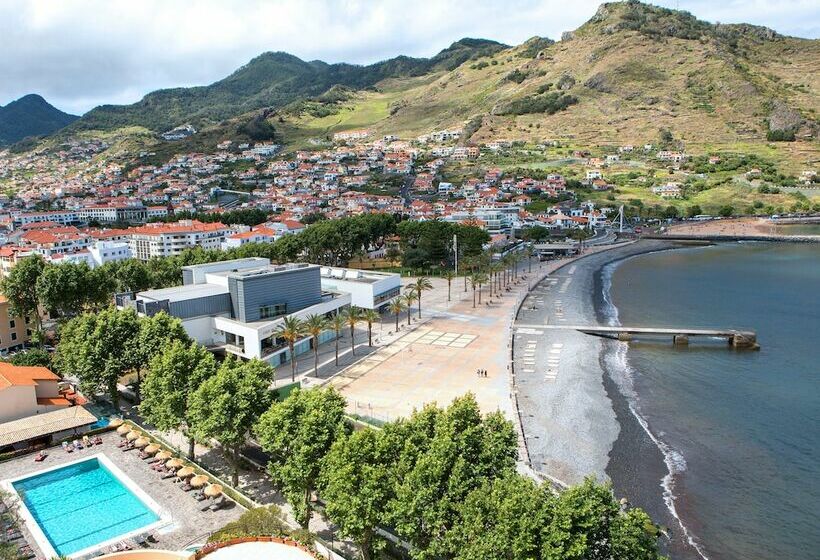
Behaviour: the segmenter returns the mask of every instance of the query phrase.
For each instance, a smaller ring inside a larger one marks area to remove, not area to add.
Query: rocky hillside
[[[798,140],[794,142],[777,142],[774,149],[785,156],[817,162],[818,114],[820,107],[820,41],[785,37],[765,28],[746,25],[716,25],[701,21],[689,14],[634,2],[603,4],[592,19],[578,29],[565,34],[558,43],[536,37],[519,46],[466,62],[453,70],[416,78],[387,79],[378,84],[379,92],[366,92],[346,105],[337,118],[301,115],[292,125],[313,135],[353,126],[371,126],[378,132],[414,135],[452,126],[465,126],[474,142],[497,138],[533,140],[556,138],[583,145],[657,142],[662,130],[687,146],[717,145],[727,148],[764,145],[771,140]]]
[[[66,126],[79,117],[62,112],[51,105],[41,96],[34,94],[29,94],[4,106],[0,106],[0,146],[14,143],[27,137],[47,135]]]
[[[257,109],[281,107],[296,100],[319,95],[338,84],[356,89],[369,88],[378,82],[391,77],[406,77],[451,70],[469,59],[503,50],[506,46],[494,41],[479,39],[462,39],[431,58],[414,58],[402,56],[366,66],[347,64],[330,64],[320,61],[305,61],[284,52],[270,52],[260,55],[227,77],[208,86],[160,90],[146,95],[139,103],[123,106],[106,105],[93,109],[74,125],[73,130],[91,129],[108,130],[131,126],[140,126],[158,132],[189,122],[201,128]]]

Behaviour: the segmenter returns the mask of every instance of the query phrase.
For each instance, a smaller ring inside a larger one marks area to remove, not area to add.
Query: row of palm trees
[[[468,288],[468,283],[473,293],[473,307],[476,308],[476,295],[478,295],[478,304],[481,305],[482,293],[482,286],[489,285],[490,297],[496,295],[500,296],[503,289],[506,289],[510,282],[518,279],[519,273],[519,264],[523,261],[527,261],[529,273],[532,269],[532,259],[534,252],[530,246],[525,251],[508,254],[498,260],[493,260],[491,251],[470,259],[465,259],[464,266],[470,272],[464,276],[464,293]],[[452,270],[444,275],[448,282],[448,302],[450,298],[450,289],[452,280],[456,278]]]
[[[335,366],[339,365],[339,338],[342,331],[347,327],[350,331],[351,354],[355,356],[354,334],[356,325],[366,322],[368,331],[368,345],[372,347],[372,328],[374,323],[381,321],[378,311],[351,306],[340,313],[336,313],[330,316],[312,314],[302,319],[296,316],[285,316],[280,327],[273,333],[274,339],[284,339],[290,352],[292,381],[295,381],[297,366],[295,346],[298,341],[308,336],[312,339],[314,354],[314,376],[318,371],[318,357],[319,337],[324,331],[331,330],[335,332]],[[418,316],[421,317],[421,297],[423,292],[432,289],[432,284],[427,278],[421,277],[405,287],[406,293],[395,298],[389,305],[389,310],[396,315],[396,329],[398,330],[399,314],[408,309],[408,324],[410,324],[412,305],[418,302]]]

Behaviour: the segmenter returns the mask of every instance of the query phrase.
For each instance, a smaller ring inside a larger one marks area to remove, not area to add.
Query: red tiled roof
[[[36,366],[16,366],[12,364],[4,362],[0,362],[0,390],[13,386],[30,386],[37,385],[37,381],[58,381],[61,379],[46,367]]]

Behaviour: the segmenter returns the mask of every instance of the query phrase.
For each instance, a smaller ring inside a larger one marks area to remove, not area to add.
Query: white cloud
[[[201,1],[171,0],[1,0],[0,5],[0,104],[34,91],[64,110],[80,113],[100,103],[127,103],[136,101],[146,93],[158,88],[206,84],[221,78],[263,51],[287,51],[307,60],[320,59],[331,62],[369,63],[401,54],[429,57],[461,37],[483,37],[515,45],[534,35],[558,38],[561,32],[578,26],[594,14],[599,0],[577,0],[568,6],[565,0],[413,0],[287,0]],[[820,36],[820,7],[816,0],[696,0],[684,1],[664,0],[661,4],[688,10],[704,20],[763,24],[785,33],[811,37]]]

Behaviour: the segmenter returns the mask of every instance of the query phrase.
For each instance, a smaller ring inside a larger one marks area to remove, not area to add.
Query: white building
[[[218,222],[214,223],[204,223],[194,220],[183,220],[173,223],[153,223],[138,227],[128,229],[129,244],[133,257],[142,260],[147,260],[153,257],[164,257],[177,255],[190,248],[199,247],[206,249],[220,249],[228,236],[234,233],[235,229]]]
[[[106,263],[128,259],[132,257],[131,250],[127,242],[115,241],[98,241],[87,249],[95,266],[101,266]]]
[[[352,305],[360,308],[381,310],[393,299],[400,294],[401,286],[401,277],[397,274],[332,267],[321,267],[321,285],[323,290],[350,293]]]

